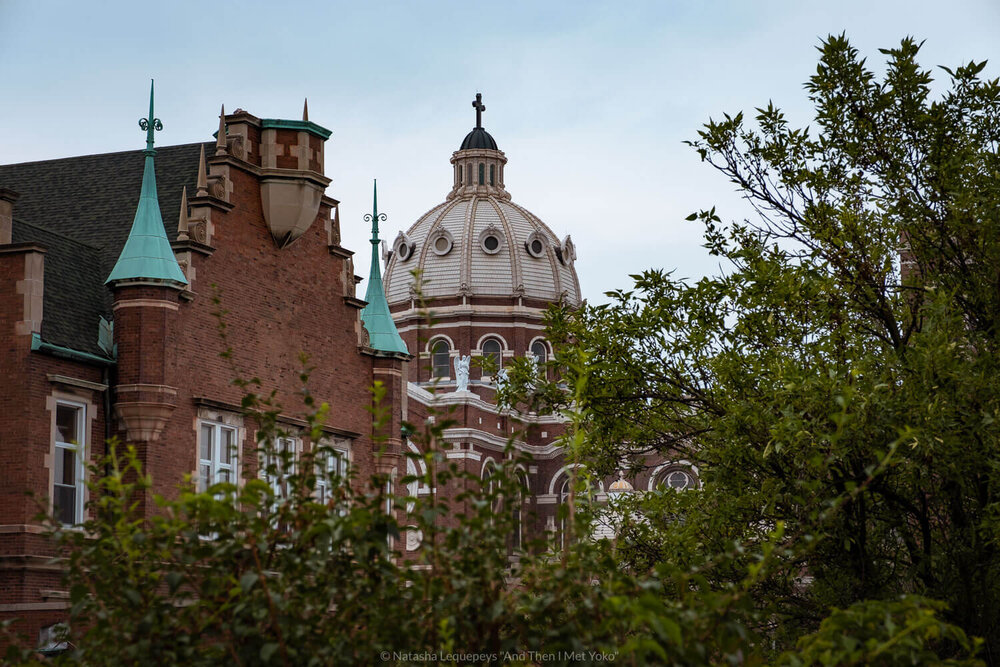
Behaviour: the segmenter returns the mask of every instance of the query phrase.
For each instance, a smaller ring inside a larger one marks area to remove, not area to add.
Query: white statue
[[[468,390],[470,370],[471,356],[467,355],[463,356],[460,355],[455,358],[456,384],[456,391],[462,392]]]

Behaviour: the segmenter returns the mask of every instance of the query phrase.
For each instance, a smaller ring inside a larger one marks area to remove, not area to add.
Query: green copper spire
[[[401,338],[392,319],[384,292],[381,276],[379,249],[378,224],[379,220],[385,221],[387,217],[384,213],[379,214],[377,208],[377,182],[375,182],[373,198],[373,212],[364,216],[365,221],[372,221],[372,237],[370,242],[372,246],[370,275],[365,298],[367,304],[361,312],[361,317],[370,337],[370,346],[377,350],[387,352],[408,353],[405,343]]]
[[[139,201],[129,236],[114,267],[104,284],[125,280],[159,280],[179,286],[188,284],[177,262],[166,235],[157,196],[154,160],[154,131],[162,131],[162,122],[154,116],[153,85],[151,80],[149,117],[139,120],[139,127],[147,132],[144,169]]]

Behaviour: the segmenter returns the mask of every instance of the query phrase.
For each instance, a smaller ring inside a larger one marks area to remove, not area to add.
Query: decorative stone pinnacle
[[[164,128],[160,120],[154,116],[154,80],[151,80],[149,107],[148,117],[139,120],[139,125],[142,130],[146,131],[147,135],[147,144],[146,149],[147,154],[154,154],[154,131],[160,131]]]
[[[224,104],[223,104],[220,111],[219,130],[218,128],[216,147],[216,156],[228,154],[226,139],[226,132],[225,117]]]
[[[196,186],[197,188],[197,197],[208,196],[207,185],[207,170],[204,143],[202,145],[200,150],[199,167]]]
[[[472,106],[476,109],[476,128],[482,128],[481,121],[481,115],[486,109],[485,105],[482,104],[482,94],[477,92],[475,101],[472,102]]]
[[[188,232],[189,228],[188,209],[186,190],[186,186],[185,185],[182,190],[182,195],[178,225],[178,240],[188,240],[189,238]]]
[[[307,121],[309,120],[308,115],[308,100],[309,99],[305,98],[304,103],[302,118],[303,121]]]

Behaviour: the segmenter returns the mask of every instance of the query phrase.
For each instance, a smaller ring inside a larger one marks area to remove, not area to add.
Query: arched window
[[[491,163],[490,168],[490,185],[493,186],[495,185],[495,165]]]
[[[434,343],[432,350],[432,378],[445,378],[449,377],[450,356],[450,347],[447,341],[441,339]]]
[[[539,367],[543,369],[547,359],[547,348],[544,342],[537,340],[531,344],[531,353]]]
[[[485,185],[485,167],[484,163],[479,163],[479,176],[478,181],[479,185]]]
[[[498,483],[495,478],[496,468],[495,464],[492,460],[488,460],[484,466],[482,474],[483,486],[483,492],[486,494],[489,501],[492,515],[497,515],[501,508],[501,499],[498,490]]]
[[[494,376],[498,373],[502,366],[502,346],[496,339],[490,338],[483,342],[482,346],[483,360],[483,367],[482,378],[488,378]]]
[[[472,165],[467,163],[466,168],[466,179],[464,180],[470,184],[472,184],[473,180],[472,179]]]
[[[569,511],[568,507],[565,512],[561,510],[562,506],[568,505],[571,489],[571,478],[567,475],[560,488],[558,497],[560,508],[558,517],[559,525],[557,537],[557,545],[560,550],[564,550],[568,544],[568,527]]]
[[[457,182],[458,186],[462,184],[462,170],[461,165],[456,165]]]
[[[529,489],[526,474],[522,471],[518,469],[515,473],[515,478],[517,485],[517,495],[512,499],[511,510],[512,530],[510,540],[510,551],[512,554],[521,550],[523,546],[523,506],[528,494]]]
[[[682,491],[697,488],[699,484],[696,469],[685,462],[679,462],[666,465],[654,472],[654,476],[650,481],[650,489],[660,489]]]

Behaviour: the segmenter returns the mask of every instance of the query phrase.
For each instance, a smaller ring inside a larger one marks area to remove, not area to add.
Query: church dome
[[[459,150],[476,149],[485,149],[498,150],[496,142],[490,134],[481,127],[477,127],[472,130],[464,139]]]
[[[423,215],[405,232],[400,232],[392,244],[385,273],[385,291],[389,305],[409,303],[414,296],[414,272],[418,270],[422,280],[422,295],[427,298],[448,298],[503,297],[541,302],[565,301],[577,305],[581,298],[579,284],[574,265],[577,251],[569,235],[561,239],[535,215],[513,202],[504,185],[505,154],[496,148],[496,142],[481,126],[481,95],[476,95],[477,127],[467,136],[461,149],[452,154],[453,187],[446,200]]]

